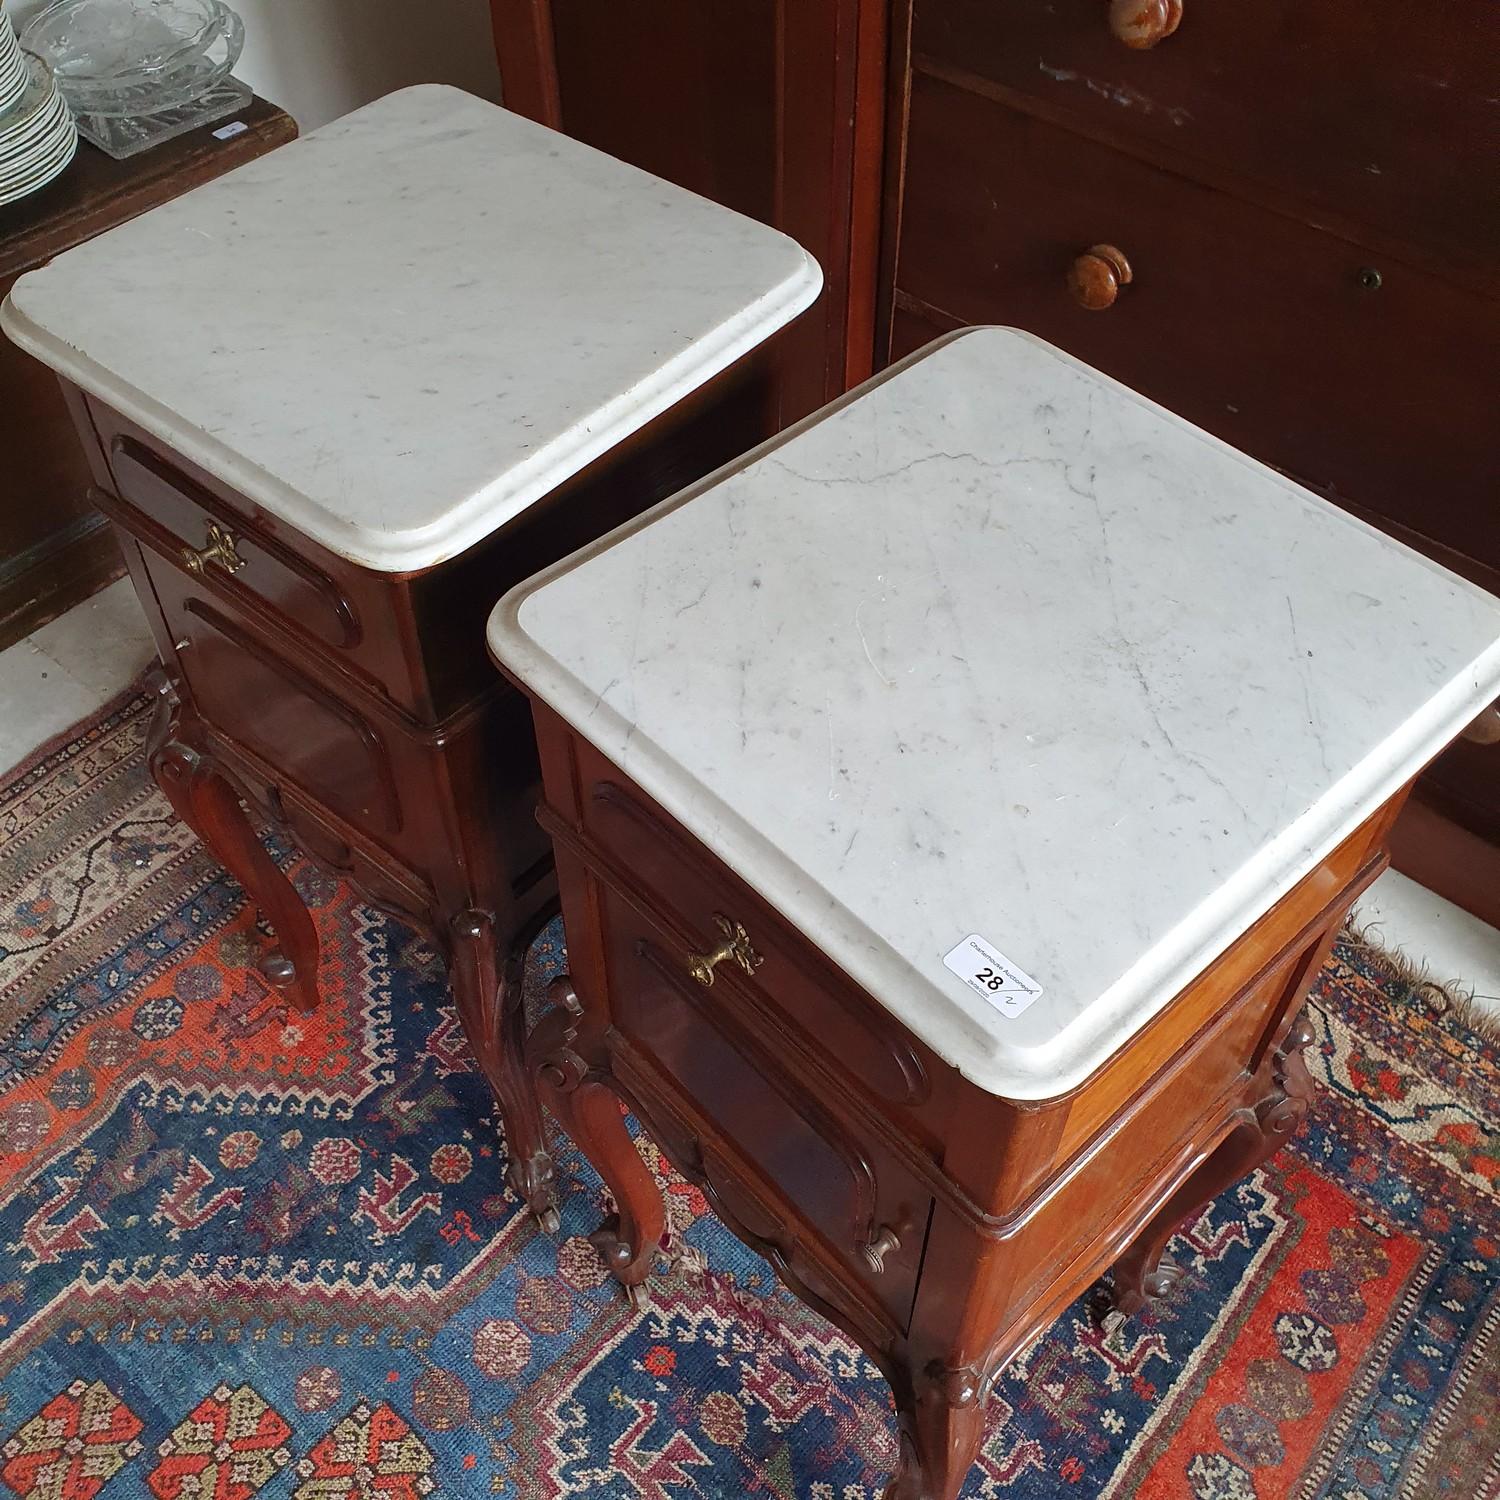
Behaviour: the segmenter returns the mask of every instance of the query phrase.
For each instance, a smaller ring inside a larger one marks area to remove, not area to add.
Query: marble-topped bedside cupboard
[[[1175,1226],[1294,1131],[1306,1107],[1307,993],[1355,896],[1384,866],[1384,840],[1410,780],[1500,692],[1500,602],[1033,336],[985,328],[947,337],[709,479],[508,593],[490,619],[491,652],[535,702],[548,828],[555,844],[571,967],[528,1043],[544,1095],[612,1187],[620,1213],[594,1237],[618,1278],[639,1290],[653,1267],[665,1218],[657,1188],[624,1130],[618,1094],[737,1232],[769,1256],[790,1285],[856,1337],[889,1374],[901,1419],[897,1500],[953,1500],[977,1451],[987,1391],[1002,1365],[1111,1265],[1117,1318],[1171,1286],[1162,1251]]]
[[[288,828],[309,854],[430,935],[448,958],[461,1020],[502,1108],[513,1185],[546,1222],[554,1218],[551,1174],[533,1088],[520,1063],[519,976],[526,943],[556,901],[549,846],[534,823],[537,758],[525,698],[496,678],[484,650],[484,621],[499,581],[516,582],[731,457],[771,430],[747,355],[815,299],[822,279],[813,260],[785,236],[485,102],[444,86],[400,91],[60,257],[17,281],[0,315],[8,336],[63,376],[97,480],[96,502],[116,524],[166,669],[151,765],[173,805],[252,895],[277,933],[262,971],[300,1007],[317,999],[317,932],[301,898],[255,836],[240,797]]]

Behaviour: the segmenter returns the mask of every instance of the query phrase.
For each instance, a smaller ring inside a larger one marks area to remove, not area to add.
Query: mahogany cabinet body
[[[65,404],[47,371],[18,347],[0,337],[0,446],[6,457],[0,472],[0,649],[96,592],[123,571],[118,546],[88,501],[89,475]],[[221,140],[206,126],[121,163],[84,142],[67,170],[43,191],[0,208],[0,300],[8,294],[16,278],[58,254],[296,137],[296,123],[276,106],[257,97],[241,115],[244,131]]]
[[[534,1090],[522,1063],[519,1005],[521,966],[529,939],[557,905],[550,844],[534,819],[540,781],[528,705],[495,671],[485,651],[484,621],[503,591],[748,448],[765,436],[768,376],[757,356],[723,374],[486,539],[450,561],[413,574],[379,573],[337,557],[91,396],[65,387],[94,477],[93,502],[109,517],[152,627],[163,670],[161,706],[150,749],[153,771],[177,810],[239,879],[275,930],[278,947],[261,961],[263,974],[301,1008],[317,1003],[315,926],[292,886],[265,854],[241,802],[288,833],[315,862],[427,935],[448,960],[458,1008],[474,1052],[499,1097],[515,1189],[548,1221],[554,1198]]]
[[[1493,59],[1500,54],[1500,12],[1484,0],[1462,0],[1413,15],[1394,0],[1271,0],[1252,8],[1195,0],[1139,10],[1182,13],[1179,26],[1149,46],[1126,46],[1110,25],[1127,7],[1098,0],[746,0],[706,8],[675,0],[491,0],[507,99],[561,128],[789,230],[820,258],[828,277],[821,318],[808,321],[784,375],[783,418],[790,420],[941,333],[972,322],[1014,325],[1037,333],[1500,594],[1500,512],[1494,504],[1493,392],[1500,386],[1500,195],[1494,191]],[[1500,925],[1500,745],[1454,747],[1428,770],[1394,839],[1398,866]],[[1121,253],[1130,277],[1084,303],[1074,263],[1101,244]]]
[[[1385,841],[1405,793],[1378,810],[1079,1087],[1060,1097],[1019,1103],[985,1093],[927,1048],[600,753],[543,705],[535,706],[544,781],[543,823],[554,839],[571,968],[527,1044],[543,1095],[611,1186],[620,1214],[594,1236],[617,1277],[639,1289],[653,1267],[664,1219],[658,1191],[622,1126],[616,1095],[628,1102],[677,1167],[702,1186],[718,1214],[804,1297],[858,1340],[887,1373],[899,1405],[903,1451],[894,1500],[950,1500],[958,1493],[982,1433],[984,1396],[1002,1365],[1113,1264],[1117,1314],[1127,1315],[1174,1277],[1160,1253],[1176,1224],[1282,1144],[1306,1110],[1302,1002],[1354,898],[1386,866]],[[761,961],[749,974],[720,961],[707,987],[692,970],[721,940],[720,917],[742,925]]]

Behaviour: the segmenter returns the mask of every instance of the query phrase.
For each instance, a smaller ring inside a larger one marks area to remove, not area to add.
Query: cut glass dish
[[[218,0],[57,0],[29,23],[21,39],[23,47],[43,58],[53,70],[60,92],[79,116],[127,118],[153,115],[192,103],[227,77],[243,48],[243,26],[237,14]]]

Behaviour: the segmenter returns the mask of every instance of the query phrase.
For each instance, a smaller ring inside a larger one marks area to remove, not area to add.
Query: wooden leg
[[[518,934],[509,945],[503,969],[498,973],[494,918],[487,912],[468,909],[450,921],[451,947],[450,975],[458,1012],[473,1052],[497,1100],[510,1163],[506,1178],[547,1232],[555,1233],[560,1226],[553,1164],[545,1142],[545,1133],[534,1080],[526,1064],[523,987],[526,952],[538,923]]]
[[[951,1370],[923,1382],[917,1390],[904,1397],[898,1391],[898,1407],[901,1435],[901,1453],[897,1472],[883,1500],[956,1500],[979,1450],[984,1430],[984,1407],[975,1378],[969,1370]]]
[[[1183,1273],[1162,1255],[1166,1244],[1181,1224],[1223,1190],[1269,1158],[1293,1137],[1306,1113],[1312,1088],[1301,1050],[1313,1040],[1313,1030],[1305,1014],[1298,1014],[1281,1045],[1271,1053],[1255,1080],[1249,1102],[1238,1112],[1232,1131],[1182,1183],[1115,1265],[1114,1306],[1105,1323],[1113,1328],[1150,1301],[1166,1294]]]
[[[235,792],[214,767],[170,685],[164,683],[148,740],[148,762],[155,780],[177,814],[236,879],[273,927],[280,947],[262,958],[259,968],[269,983],[286,993],[294,1008],[309,1012],[317,1005],[318,944],[314,923],[303,901],[260,842]]]
[[[666,1229],[665,1207],[657,1184],[632,1140],[620,1112],[620,1099],[607,1081],[608,1060],[598,1037],[587,1037],[585,1011],[567,975],[552,981],[548,995],[555,1008],[540,1022],[530,1038],[528,1051],[535,1060],[544,1098],[604,1180],[618,1205],[618,1213],[590,1237],[607,1265],[638,1307],[645,1302],[644,1284],[653,1267]]]

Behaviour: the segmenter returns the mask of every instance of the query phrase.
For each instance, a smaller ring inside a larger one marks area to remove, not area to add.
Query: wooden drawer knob
[[[1114,36],[1126,46],[1138,50],[1150,49],[1175,31],[1181,22],[1183,14],[1183,0],[1109,0],[1109,26]]]
[[[1493,705],[1481,713],[1464,731],[1463,738],[1473,743],[1484,745],[1500,745],[1500,705]]]
[[[1077,256],[1068,274],[1068,289],[1081,307],[1091,310],[1102,310],[1114,304],[1121,286],[1131,283],[1132,277],[1131,267],[1123,252],[1110,244],[1096,244]]]

